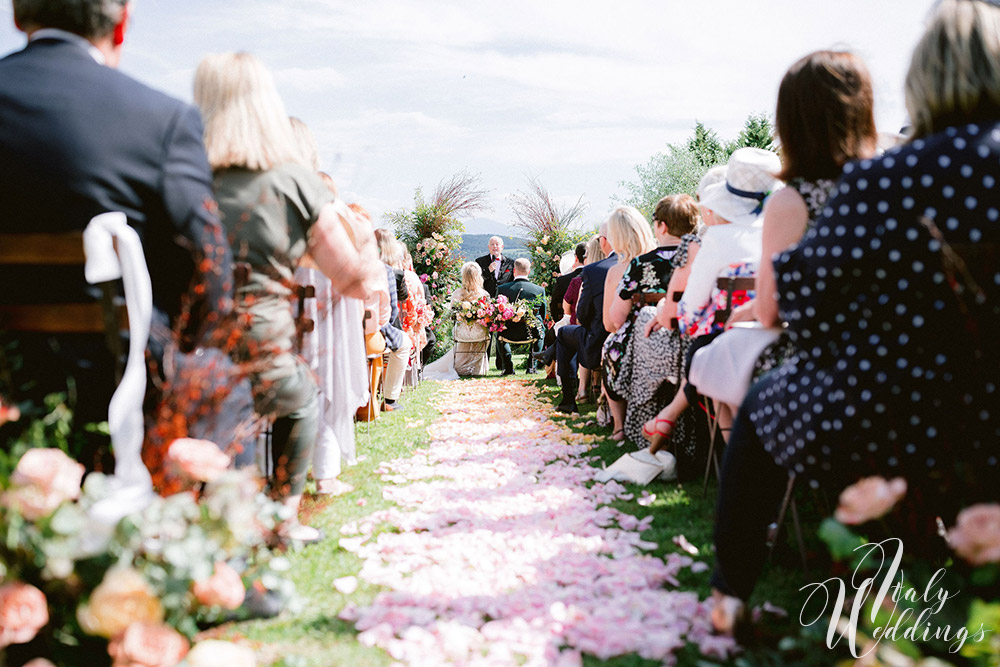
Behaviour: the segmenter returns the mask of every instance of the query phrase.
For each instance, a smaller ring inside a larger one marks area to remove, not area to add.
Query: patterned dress
[[[846,165],[835,196],[798,245],[780,254],[775,261],[780,310],[799,352],[753,386],[743,406],[764,447],[778,464],[806,478],[841,484],[869,474],[906,475],[911,487],[938,488],[948,485],[997,497],[1000,474],[1000,412],[997,408],[996,332],[999,325],[1000,269],[986,264],[978,281],[987,305],[973,327],[963,311],[962,283],[955,280],[944,253],[945,243],[971,251],[1000,244],[1000,208],[995,187],[1000,150],[1000,122],[949,129],[890,151],[879,158]]]
[[[619,298],[628,301],[636,294],[665,293],[675,266],[673,260],[680,246],[664,246],[634,258],[630,262],[623,275],[617,290]],[[634,318],[638,310],[634,305],[629,315],[621,326],[606,339],[603,345],[602,363],[605,381],[612,392],[624,398],[630,384],[630,369],[623,365],[632,338]],[[685,261],[689,239],[684,246]]]

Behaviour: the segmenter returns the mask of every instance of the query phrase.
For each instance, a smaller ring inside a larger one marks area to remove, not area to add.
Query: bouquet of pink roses
[[[469,324],[477,324],[490,328],[495,317],[496,307],[488,296],[484,296],[476,301],[462,301],[456,304],[455,309],[456,318],[460,321]]]

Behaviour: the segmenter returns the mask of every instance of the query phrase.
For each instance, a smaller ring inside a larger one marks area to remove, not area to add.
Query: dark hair
[[[668,231],[672,236],[679,237],[694,231],[697,224],[699,213],[698,204],[694,198],[686,194],[664,196],[657,204],[653,216],[654,227],[656,222],[661,222],[666,226]]]
[[[587,242],[581,242],[576,245],[575,250],[575,256],[577,261],[582,264],[585,262],[585,259],[587,247]]]
[[[781,82],[778,95],[776,115],[776,131],[781,144],[783,170],[777,177],[785,181],[798,177],[811,181],[823,178],[835,178],[839,176],[845,163],[874,151],[877,145],[877,134],[873,114],[874,98],[870,76],[862,60],[851,52],[835,51],[817,51],[802,58],[789,68]]]
[[[127,4],[127,0],[13,0],[14,19],[18,26],[25,28],[58,28],[88,38],[99,38],[108,35],[121,20],[123,7]]]

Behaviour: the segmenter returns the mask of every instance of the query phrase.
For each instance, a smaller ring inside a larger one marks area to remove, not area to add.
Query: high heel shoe
[[[661,449],[669,440],[676,425],[675,421],[657,416],[653,421],[653,432],[648,428],[650,422],[646,423],[643,428],[643,434],[650,442],[650,452],[654,454]],[[661,426],[664,423],[666,427]]]
[[[731,596],[725,595],[718,591],[713,591],[713,597],[715,604],[711,612],[711,620],[714,631],[718,634],[730,636],[740,642],[745,639],[749,629],[749,614],[746,604],[741,600]]]

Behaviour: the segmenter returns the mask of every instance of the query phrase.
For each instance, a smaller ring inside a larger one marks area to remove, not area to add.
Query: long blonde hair
[[[482,270],[478,264],[470,261],[465,263],[461,269],[462,286],[465,291],[467,296],[472,297],[480,292],[484,291]]]
[[[587,242],[584,260],[584,264],[589,264],[604,260],[606,256],[600,242],[600,237],[595,235],[594,237]]]
[[[383,228],[378,228],[374,232],[380,259],[386,264],[395,269],[403,270],[401,245],[390,230]]]
[[[942,0],[913,53],[905,84],[906,105],[912,125],[912,137],[922,137],[941,131],[947,127],[971,123],[994,121],[1000,118],[1000,8],[988,2],[964,0]]]
[[[644,217],[634,206],[618,207],[608,219],[608,241],[616,253],[619,263],[627,263],[637,256],[650,251],[656,248],[656,241],[649,224]]]
[[[304,121],[296,117],[290,117],[289,120],[302,164],[314,171],[320,172],[320,165],[318,145],[314,135]],[[321,179],[325,176],[324,181],[328,186],[333,183],[332,177],[324,173],[320,173]],[[332,190],[337,195],[335,184]]]
[[[292,127],[271,75],[258,58],[246,52],[207,55],[197,66],[194,82],[194,99],[202,114],[205,126],[204,142],[210,165],[215,170],[231,167],[240,167],[256,171],[264,171],[286,162],[302,162]]]

